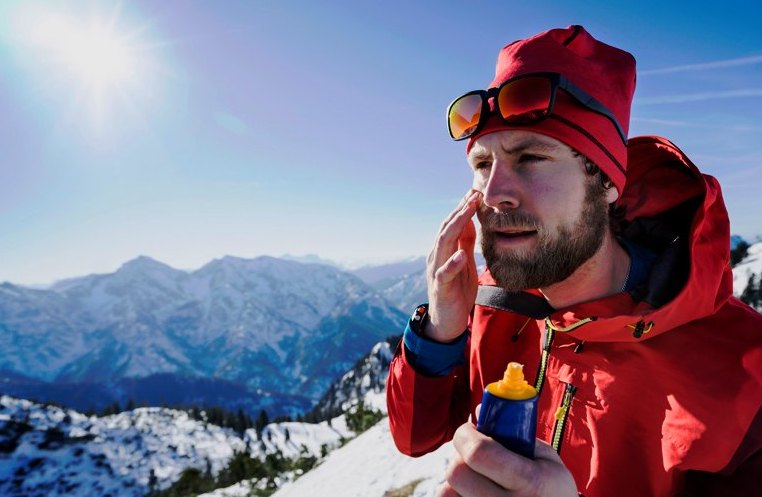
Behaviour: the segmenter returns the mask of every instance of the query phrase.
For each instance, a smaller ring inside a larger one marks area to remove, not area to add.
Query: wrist
[[[403,334],[403,340],[406,360],[417,372],[427,376],[448,376],[454,368],[464,363],[464,354],[469,336],[467,328],[453,341],[449,343],[440,342],[424,336],[421,331],[421,323],[425,329],[428,325],[427,306],[423,305],[418,307],[408,321],[406,328]]]
[[[453,333],[443,333],[441,327],[436,323],[436,318],[429,313],[429,304],[422,304],[417,307],[410,318],[410,328],[415,334],[424,339],[433,342],[444,344],[450,344],[458,341],[469,328],[465,325],[458,329]]]
[[[436,317],[429,314],[429,304],[425,303],[418,306],[411,317],[411,327],[418,336],[431,341],[443,344],[450,344],[458,341],[463,334],[468,329],[465,325],[450,333],[442,331],[442,327],[438,323]]]
[[[458,340],[466,328],[467,327],[459,328],[457,332],[453,333],[444,332],[441,327],[436,324],[431,318],[423,332],[424,338],[433,341],[444,344],[449,344]]]

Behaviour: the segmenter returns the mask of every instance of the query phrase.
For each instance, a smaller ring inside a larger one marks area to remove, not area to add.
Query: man
[[[495,78],[487,91],[473,91],[453,101],[447,116],[453,139],[468,139],[467,158],[474,175],[473,188],[443,223],[427,264],[429,305],[416,309],[389,370],[388,401],[390,424],[397,448],[412,456],[424,454],[453,438],[456,451],[439,495],[486,496],[585,496],[762,495],[762,316],[733,297],[729,257],[729,223],[717,180],[702,174],[676,146],[661,137],[626,138],[635,83],[635,62],[631,54],[597,41],[580,26],[552,30],[505,46],[499,54]],[[486,384],[500,379],[508,361],[519,361],[539,394],[535,460],[511,452],[476,430],[472,423]],[[481,222],[482,250],[489,270],[476,277],[474,214]]]

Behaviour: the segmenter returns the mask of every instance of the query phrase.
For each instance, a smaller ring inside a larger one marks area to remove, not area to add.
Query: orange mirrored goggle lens
[[[482,108],[482,97],[478,94],[469,94],[457,99],[450,107],[448,115],[448,121],[451,135],[453,139],[458,140],[466,137],[473,133],[477,127],[480,121]]]
[[[508,83],[501,87],[498,96],[498,108],[503,119],[510,123],[519,124],[528,124],[543,118],[549,114],[552,94],[552,82],[546,77],[525,77]]]
[[[497,108],[501,116],[507,123],[517,125],[534,123],[549,116],[552,101],[553,83],[549,78],[541,76],[536,77],[528,76],[511,81],[500,87],[497,94]],[[459,140],[467,138],[476,132],[482,119],[484,99],[495,90],[487,92],[476,92],[462,96],[451,104],[448,113],[448,125],[452,139]]]

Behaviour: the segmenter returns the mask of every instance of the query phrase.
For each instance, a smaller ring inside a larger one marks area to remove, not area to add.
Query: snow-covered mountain
[[[399,453],[393,443],[389,429],[388,421],[385,417],[378,424],[351,441],[343,447],[329,454],[325,461],[299,479],[284,484],[272,497],[358,497],[384,497],[392,495],[401,495],[413,497],[425,497],[434,496],[438,487],[443,482],[446,468],[453,451],[451,443],[446,443],[434,452],[418,458],[412,458]],[[220,494],[216,497],[234,497],[235,494]]]
[[[262,406],[294,412],[310,407],[331,383],[380,340],[397,333],[404,325],[405,315],[387,303],[378,292],[353,275],[332,267],[264,257],[253,259],[225,257],[192,272],[177,270],[145,256],[124,264],[116,273],[65,280],[46,290],[34,290],[5,283],[0,286],[0,392],[28,398],[46,398],[84,409],[132,399],[159,404],[217,403],[230,408],[243,407],[255,415]]]
[[[4,396],[0,400],[0,495],[15,496],[102,495],[143,496],[151,489],[164,489],[176,481],[190,468],[213,475],[219,474],[237,453],[245,453],[260,460],[273,454],[290,459],[313,457],[318,466],[307,473],[284,471],[273,482],[262,479],[243,480],[228,487],[202,494],[206,497],[240,497],[252,495],[252,491],[268,491],[274,483],[280,489],[275,495],[295,496],[316,495],[385,495],[390,491],[406,487],[412,492],[404,495],[432,495],[441,480],[451,450],[449,444],[432,454],[414,460],[401,454],[393,447],[386,417],[358,437],[349,427],[348,414],[342,414],[314,424],[297,422],[270,423],[259,434],[252,428],[241,434],[191,417],[187,412],[162,408],[141,408],[106,417],[86,416],[73,410],[39,404]],[[351,411],[359,404],[385,415],[385,382],[392,353],[390,342],[381,342],[329,389],[322,402],[324,407]]]
[[[106,417],[86,416],[74,410],[36,404],[2,395],[0,399],[0,495],[11,497],[90,496],[94,495],[145,496],[155,478],[155,489],[165,488],[175,481],[186,468],[194,468],[216,474],[226,466],[235,453],[248,453],[251,457],[262,459],[267,455],[277,453],[287,458],[310,456],[320,458],[355,434],[346,427],[343,416],[317,424],[295,423],[274,423],[265,427],[260,437],[253,428],[240,435],[233,431],[191,418],[186,412],[161,408],[141,408]]]
[[[447,464],[452,455],[452,443],[446,443],[436,451],[418,458],[411,458],[400,453],[394,445],[389,431],[388,418],[384,415],[375,425],[344,445],[330,452],[316,467],[299,478],[283,482],[273,497],[354,497],[358,496],[381,497],[400,495],[415,497],[432,497],[444,478]],[[317,412],[324,415],[338,410],[351,412],[359,403],[386,415],[385,383],[394,348],[390,342],[382,342],[373,347],[372,351],[332,386],[316,407]],[[252,480],[243,482],[205,494],[199,497],[246,497],[258,481]]]
[[[733,291],[736,296],[740,298],[750,297],[750,291],[756,292],[756,296],[751,298],[757,300],[751,304],[756,304],[756,309],[762,311],[762,302],[760,302],[760,287],[762,283],[762,242],[757,242],[749,247],[747,251],[746,257],[733,268]],[[754,285],[754,288],[748,288],[750,284]]]
[[[357,362],[354,367],[345,373],[338,381],[334,382],[313,409],[311,416],[319,420],[329,419],[347,411],[351,408],[361,403],[371,409],[386,413],[385,386],[390,364],[394,354],[394,349],[399,341],[400,337],[396,337],[384,342],[377,343],[367,355]]]
[[[421,256],[388,263],[371,265],[365,265],[352,271],[354,274],[367,283],[377,287],[382,287],[386,286],[391,282],[403,276],[415,273],[420,273],[426,268],[426,258]]]

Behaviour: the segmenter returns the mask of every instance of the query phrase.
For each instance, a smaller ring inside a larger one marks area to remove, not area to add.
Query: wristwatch
[[[411,316],[409,324],[412,331],[417,335],[426,338],[423,332],[429,320],[428,305],[429,304],[425,303],[418,306],[415,310]]]

